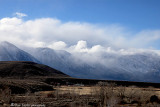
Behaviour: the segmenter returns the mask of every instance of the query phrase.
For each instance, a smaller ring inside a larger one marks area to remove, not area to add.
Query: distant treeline
[[[77,84],[90,85],[95,85],[99,83],[97,82],[103,82],[114,83],[119,86],[133,86],[144,87],[148,87],[152,86],[150,87],[160,88],[160,83],[143,82],[138,82],[128,81],[124,81],[108,80],[99,80],[89,79],[85,79],[69,78],[48,78],[44,81],[49,84],[55,85],[59,84],[60,85],[73,85]]]

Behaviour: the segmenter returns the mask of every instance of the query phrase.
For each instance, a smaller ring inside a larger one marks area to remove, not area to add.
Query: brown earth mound
[[[5,77],[12,78],[19,78],[23,79],[24,78],[28,78],[38,76],[44,76],[59,77],[67,77],[69,76],[57,70],[45,65],[39,64],[33,62],[19,61],[1,61],[0,64],[0,77],[5,78],[3,77],[7,78]]]

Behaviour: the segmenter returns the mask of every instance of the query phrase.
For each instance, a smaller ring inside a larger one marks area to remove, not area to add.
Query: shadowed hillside
[[[62,78],[69,77],[69,76],[55,69],[49,67],[45,65],[39,64],[33,62],[21,61],[1,61],[0,64],[0,87],[6,87],[6,86],[10,88],[12,93],[16,93],[20,94],[21,93],[25,93],[29,91],[30,92],[40,91],[44,91],[53,90],[53,87],[50,85],[40,80],[43,79],[50,77],[55,78],[53,77],[58,77]]]
[[[24,78],[28,78],[38,76],[44,76],[59,77],[68,77],[67,75],[55,69],[49,67],[45,65],[39,64],[32,62],[16,61],[1,61],[0,64],[0,77],[5,77],[12,78],[14,77],[15,79],[15,77],[23,79]]]

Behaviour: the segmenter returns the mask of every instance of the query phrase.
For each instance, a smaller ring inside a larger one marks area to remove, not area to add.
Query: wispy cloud
[[[26,17],[27,15],[28,14],[17,12],[13,14],[15,15],[19,18]]]

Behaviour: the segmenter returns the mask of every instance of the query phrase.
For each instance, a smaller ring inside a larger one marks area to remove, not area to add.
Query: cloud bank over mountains
[[[87,52],[89,53],[84,52],[72,53],[72,54],[62,50],[55,50],[48,48],[30,48],[23,50],[18,48],[14,45],[8,42],[0,42],[0,61],[31,61],[47,65],[61,71],[73,77],[91,79],[100,79],[115,80],[136,81],[155,82],[159,82],[160,80],[160,58],[157,54],[149,53],[142,53],[131,55],[123,55],[115,53],[104,53],[99,51],[92,53],[94,52]],[[80,41],[83,42],[85,41]]]
[[[25,14],[16,12],[17,17],[8,17],[0,19],[0,40],[3,41],[7,41],[17,45],[22,45],[32,47],[47,47],[58,50],[66,50],[70,52],[85,52],[89,53],[98,52],[106,52],[128,54],[126,53],[132,54],[138,52],[149,51],[156,51],[149,48],[154,48],[155,41],[156,42],[160,40],[160,30],[147,30],[141,31],[137,33],[132,33],[132,31],[127,31],[127,29],[122,26],[118,25],[107,25],[93,24],[82,22],[62,22],[61,20],[54,18],[41,18],[30,20],[23,20],[22,17],[28,16]],[[155,52],[159,53],[159,50]]]
[[[15,50],[14,46],[10,44],[10,42],[23,50],[28,53],[42,63],[57,69],[74,77],[83,78],[105,79],[143,81],[152,81],[156,82],[160,80],[160,50],[154,48],[155,43],[160,40],[160,30],[144,30],[137,33],[134,33],[119,25],[105,25],[95,24],[80,22],[64,22],[58,19],[54,18],[40,18],[32,20],[24,20],[23,17],[28,16],[24,14],[20,13],[15,17],[9,17],[0,19],[0,41],[8,41],[9,43],[3,42],[1,45],[5,44],[5,46],[1,47],[0,54],[6,56],[6,53],[13,53],[21,52],[19,53],[20,57],[22,52],[17,48],[15,52],[10,51]],[[8,52],[7,51],[3,48],[8,48]]]

